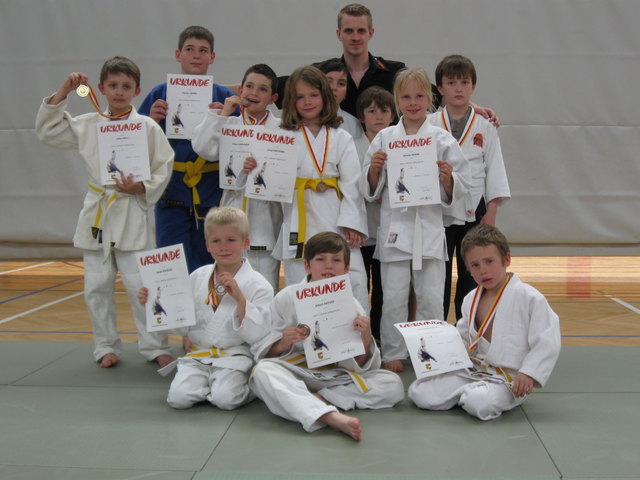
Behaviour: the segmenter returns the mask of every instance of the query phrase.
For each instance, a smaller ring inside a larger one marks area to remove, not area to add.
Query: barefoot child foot
[[[403,364],[401,360],[393,360],[388,362],[383,365],[383,368],[396,373],[403,372],[404,368]]]
[[[101,358],[99,362],[99,366],[102,368],[109,368],[115,366],[119,361],[119,360],[118,356],[113,353],[110,353],[106,354]]]
[[[320,417],[319,420],[331,427],[344,433],[353,438],[354,440],[359,441],[361,438],[362,431],[360,425],[360,420],[357,418],[348,416],[336,411],[332,411]]]
[[[162,354],[155,358],[155,360],[161,368],[164,367],[177,359],[171,355],[167,354]]]

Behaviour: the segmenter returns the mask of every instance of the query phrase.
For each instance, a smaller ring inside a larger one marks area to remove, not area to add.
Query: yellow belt
[[[91,228],[91,233],[94,238],[100,241],[103,219],[103,212],[105,217],[108,209],[118,197],[118,193],[114,191],[107,199],[104,208],[104,213],[103,210],[102,203],[107,194],[107,190],[91,183],[87,183],[88,187],[99,196],[98,206],[95,218]],[[108,256],[111,245],[109,241],[103,241],[103,252],[105,260]]]
[[[327,178],[312,179],[297,177],[295,185],[297,206],[298,208],[298,230],[297,235],[290,239],[290,245],[297,245],[296,260],[301,260],[303,257],[304,245],[306,238],[306,208],[304,198],[304,192],[307,188],[319,192],[323,192],[330,188],[336,190],[339,199],[342,200],[342,194],[339,188],[337,177]]]
[[[200,204],[200,198],[196,187],[201,180],[203,173],[207,173],[219,170],[219,162],[209,163],[202,157],[198,157],[195,162],[190,161],[186,162],[174,162],[173,167],[173,171],[184,172],[183,182],[192,190],[193,205],[195,206]]]
[[[201,349],[195,346],[191,352],[185,355],[186,357],[203,358],[208,358],[212,357],[215,358],[219,358],[227,355],[227,352],[223,350],[213,346],[210,350]]]
[[[362,393],[367,393],[369,390],[369,388],[365,381],[363,377],[357,373],[351,370],[342,367],[338,367],[334,362],[333,364],[326,365],[319,367],[315,367],[311,369],[321,371],[327,369],[337,368],[338,369],[346,372],[350,376],[352,380]],[[302,368],[306,368],[309,369],[304,355],[299,354],[292,357],[287,358],[283,359],[287,362]]]

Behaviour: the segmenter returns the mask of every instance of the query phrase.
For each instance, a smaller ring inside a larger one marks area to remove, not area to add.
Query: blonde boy
[[[192,140],[193,149],[202,157],[210,161],[219,162],[219,146],[222,128],[234,125],[257,125],[276,129],[281,121],[266,108],[277,99],[277,76],[267,64],[258,64],[250,67],[245,73],[237,94],[226,99],[222,108],[210,109],[201,123],[195,128]],[[243,159],[236,160],[223,174],[236,176],[234,189],[225,190],[221,201],[222,205],[243,208],[243,202],[246,206],[246,212],[249,218],[251,244],[247,252],[247,256],[252,266],[270,282],[274,290],[278,291],[280,262],[273,257],[272,253],[282,222],[282,207],[280,203],[251,199],[245,199],[242,193],[247,179],[247,173],[257,166],[256,159]],[[241,108],[241,116],[231,116],[236,112],[237,108]],[[223,163],[228,164],[229,159],[224,159]]]
[[[366,354],[343,361],[329,368],[313,369],[305,365],[302,342],[308,333],[298,326],[294,304],[295,286],[289,286],[277,294],[271,307],[271,332],[255,348],[258,361],[251,378],[250,383],[257,396],[263,400],[271,412],[288,420],[300,422],[306,431],[311,432],[328,425],[350,436],[356,440],[360,440],[362,432],[359,419],[342,414],[336,407],[346,410],[357,408],[375,409],[392,407],[404,398],[404,390],[401,380],[396,374],[380,369],[380,353],[372,337],[368,318],[359,303],[354,299],[359,316],[354,319],[354,329],[360,331]],[[349,273],[350,250],[348,244],[339,234],[332,232],[322,232],[311,237],[305,245],[304,262],[307,278],[304,283]]]
[[[169,405],[177,409],[188,408],[199,402],[206,401],[221,409],[231,410],[251,401],[254,397],[248,386],[248,375],[253,365],[251,345],[261,340],[268,332],[268,310],[273,297],[273,290],[269,284],[243,257],[243,253],[249,245],[249,224],[246,216],[241,210],[230,207],[211,208],[206,217],[204,226],[207,249],[215,263],[200,267],[190,275],[196,314],[196,325],[179,332],[185,336],[183,342],[187,354],[177,360],[177,372],[171,384],[167,398]],[[138,295],[141,305],[148,301],[148,289],[142,288]]]
[[[65,111],[68,94],[81,85],[88,85],[89,79],[84,73],[74,72],[69,75],[54,94],[42,102],[36,120],[36,130],[39,138],[50,146],[65,149],[78,149],[89,174],[88,188],[74,237],[74,245],[82,250],[85,270],[84,298],[92,320],[95,347],[93,356],[102,368],[112,367],[118,363],[122,346],[116,328],[114,289],[118,271],[130,297],[138,336],[138,349],[147,360],[155,360],[162,366],[172,361],[166,334],[147,333],[144,309],[134,299],[141,282],[134,253],[153,247],[152,229],[148,223],[147,212],[159,198],[168,182],[174,154],[161,129],[146,116],[139,115],[130,103],[140,92],[140,71],[132,61],[123,57],[113,57],[105,62],[100,73],[99,90],[106,96],[108,103],[106,113],[90,113],[74,117]],[[133,181],[133,175],[125,176],[123,172],[115,176],[115,186],[102,186],[100,178],[100,160],[98,154],[98,126],[117,119],[144,123],[146,128],[151,178],[142,182]]]
[[[522,282],[515,273],[506,272],[511,260],[508,242],[502,233],[495,227],[486,224],[477,226],[470,230],[462,241],[462,252],[466,265],[478,286],[465,297],[462,309],[463,315],[457,326],[474,365],[473,369],[455,371],[426,379],[417,380],[410,386],[408,394],[417,406],[424,409],[445,410],[458,405],[470,414],[484,420],[490,420],[521,404],[534,388],[543,386],[550,376],[559,355],[561,342],[558,316],[552,310],[543,295],[534,288]]]

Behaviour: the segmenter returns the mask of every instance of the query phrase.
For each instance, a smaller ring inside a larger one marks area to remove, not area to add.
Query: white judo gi
[[[458,404],[470,414],[484,420],[491,420],[524,402],[525,397],[517,398],[512,394],[510,384],[519,372],[525,374],[534,379],[534,385],[541,388],[550,376],[559,355],[561,344],[559,319],[543,295],[531,286],[520,281],[515,273],[511,278],[499,300],[492,325],[491,341],[481,338],[477,349],[469,354],[475,364],[473,369],[461,370],[414,381],[409,388],[408,395],[418,407],[433,410],[447,410]],[[477,338],[475,320],[469,317],[476,288],[465,297],[463,305],[463,316],[456,326],[466,346]]]
[[[343,122],[340,126],[340,128],[348,132],[352,137],[355,141],[364,135],[364,131],[361,123],[356,117],[345,111],[340,108],[338,110],[338,116],[342,117]]]
[[[205,303],[209,296],[209,281],[216,265],[206,265],[194,271],[190,276],[195,301],[196,325],[177,332],[188,337],[193,344],[192,351],[177,360],[177,372],[170,386],[167,401],[173,408],[184,409],[204,400],[221,409],[232,410],[254,399],[248,385],[248,376],[253,364],[251,345],[261,341],[269,332],[268,312],[273,296],[273,289],[260,273],[254,270],[247,260],[233,277],[246,299],[246,313],[240,325],[235,301],[229,294],[223,295],[215,312],[210,304]]]
[[[322,175],[316,166],[309,152],[301,130],[296,131],[296,141],[298,158],[297,175],[299,183],[305,179],[332,181],[336,181],[342,196],[341,200],[333,187],[323,192],[309,188],[304,188],[304,206],[306,210],[306,232],[305,241],[318,233],[328,231],[338,233],[344,236],[340,227],[348,227],[368,236],[365,204],[357,185],[361,168],[352,138],[347,132],[341,129],[329,129],[329,145]],[[295,260],[298,241],[299,213],[300,209],[294,192],[294,201],[290,204],[284,204],[284,219],[273,256],[284,261],[285,281],[287,285],[296,284],[306,276],[303,260]],[[359,248],[351,249],[350,274],[354,296],[367,310],[369,304],[364,265]],[[317,160],[322,165],[325,150],[326,129],[322,128],[316,138],[309,132],[309,139]]]
[[[118,270],[125,286],[131,303],[138,336],[138,346],[140,353],[150,361],[162,354],[170,354],[167,335],[163,333],[147,333],[144,307],[139,304],[136,296],[141,284],[134,253],[154,247],[153,230],[148,213],[160,197],[170,178],[174,153],[165,135],[156,122],[146,116],[139,115],[134,108],[128,118],[128,122],[144,122],[147,133],[151,178],[144,181],[145,194],[135,195],[117,192],[114,186],[101,186],[97,126],[110,121],[94,112],[74,117],[64,110],[68,102],[63,101],[56,105],[48,105],[44,100],[39,109],[36,120],[36,131],[40,139],[50,146],[63,149],[77,149],[83,159],[89,176],[88,188],[79,217],[74,237],[74,246],[83,250],[85,277],[84,291],[86,304],[92,320],[95,346],[93,354],[96,362],[108,353],[121,354],[121,343],[117,333],[115,315],[114,286]]]
[[[462,224],[475,221],[475,213],[482,198],[488,203],[498,198],[506,200],[510,197],[510,191],[497,130],[489,121],[476,113],[471,106],[471,112],[462,134],[459,144],[469,163],[471,184],[464,201],[457,202],[444,208],[445,225],[456,224]],[[428,116],[429,122],[450,132],[451,128],[446,106],[442,110]]]
[[[401,117],[398,124],[381,130],[372,141],[365,157],[360,183],[361,191],[368,202],[381,200],[380,223],[376,237],[376,257],[381,261],[381,276],[384,295],[381,323],[382,362],[407,358],[407,351],[401,336],[393,324],[407,321],[409,292],[412,284],[416,294],[417,308],[416,319],[443,319],[444,262],[447,258],[443,217],[443,207],[457,202],[465,197],[469,187],[469,166],[457,142],[448,132],[425,121],[415,136],[423,138],[432,137],[437,153],[437,159],[451,164],[453,168],[453,190],[451,198],[446,198],[441,186],[442,204],[402,208],[390,208],[386,164],[374,192],[370,190],[367,178],[373,154],[378,151],[387,151],[389,142],[407,136]]]
[[[380,354],[375,342],[372,342],[368,360],[361,368],[353,358],[342,361],[335,365],[313,369],[307,368],[304,356],[304,349],[301,342],[295,344],[291,350],[279,357],[265,358],[266,354],[274,343],[281,339],[285,328],[294,327],[298,324],[294,303],[294,286],[289,286],[277,294],[271,306],[271,332],[255,348],[258,361],[250,380],[250,386],[259,398],[263,400],[271,412],[288,420],[300,422],[306,431],[311,432],[326,426],[317,419],[330,412],[337,411],[336,407],[346,410],[357,408],[364,409],[375,409],[392,407],[404,398],[404,388],[400,377],[389,371],[380,369]],[[356,302],[358,314],[363,315],[363,308]],[[319,399],[313,393],[321,395],[330,405]]]
[[[236,176],[236,181],[233,189],[224,189],[221,201],[221,206],[229,206],[241,209],[246,205],[245,212],[248,216],[250,228],[249,236],[250,240],[250,247],[246,254],[254,269],[261,273],[271,284],[276,292],[279,287],[280,261],[272,256],[272,252],[282,225],[282,203],[245,198],[243,194],[248,176],[243,170],[244,158],[234,160],[234,172]],[[201,123],[195,127],[192,140],[193,149],[202,157],[211,161],[219,161],[220,128],[242,125],[262,125],[270,129],[278,128],[281,119],[274,116],[271,112],[267,112],[266,117],[261,119],[254,119],[247,114],[238,117],[232,116],[220,116],[220,110],[209,110]],[[222,178],[225,172],[219,172]],[[229,159],[224,159],[225,165]]]

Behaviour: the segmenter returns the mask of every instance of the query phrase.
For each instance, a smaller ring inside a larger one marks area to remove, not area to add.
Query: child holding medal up
[[[184,334],[183,344],[187,354],[177,360],[177,372],[171,384],[167,398],[169,405],[177,409],[185,409],[205,400],[220,409],[229,410],[237,408],[255,398],[248,386],[248,377],[253,364],[251,346],[269,333],[268,312],[273,296],[273,289],[264,277],[253,269],[243,255],[249,244],[249,224],[246,216],[241,210],[231,207],[215,207],[206,214],[204,225],[204,231],[206,247],[215,263],[203,266],[190,274],[197,324],[175,333]],[[142,306],[149,300],[149,290],[143,286],[137,295]]]
[[[167,334],[146,332],[145,310],[135,301],[141,282],[134,253],[152,248],[154,244],[153,234],[147,218],[148,211],[160,197],[169,180],[174,154],[162,130],[154,121],[136,112],[130,103],[140,92],[140,71],[132,61],[123,57],[113,57],[105,62],[100,72],[99,89],[107,98],[108,107],[105,113],[100,111],[93,89],[89,87],[87,74],[77,72],[70,73],[53,96],[45,98],[39,109],[36,120],[36,131],[40,139],[48,145],[63,149],[78,149],[89,175],[88,187],[74,237],[74,246],[82,249],[85,272],[84,287],[85,301],[92,321],[95,347],[93,354],[100,367],[107,368],[118,364],[121,346],[116,327],[114,292],[115,277],[119,272],[131,301],[138,337],[138,350],[148,360],[155,360],[162,367],[174,360],[170,353]],[[144,125],[149,156],[150,179],[135,182],[131,173],[128,177],[122,172],[113,174],[115,185],[101,185],[99,145],[100,127],[121,119],[131,125]],[[82,97],[90,93],[96,112],[73,117],[66,110],[68,94],[77,88]]]
[[[221,129],[242,125],[254,125],[272,129],[277,128],[281,121],[267,109],[277,98],[277,75],[267,64],[256,64],[247,69],[238,90],[238,95],[227,97],[222,108],[210,108],[200,124],[195,127],[192,142],[193,149],[206,160],[219,162],[220,153]],[[225,175],[236,176],[235,187],[224,190],[220,205],[242,208],[249,218],[251,244],[246,254],[254,269],[260,272],[271,284],[275,291],[279,290],[280,262],[273,257],[272,252],[282,223],[282,207],[280,203],[248,198],[244,197],[244,189],[247,179],[247,174],[257,166],[256,160],[252,157],[237,159],[236,171],[226,171]],[[222,164],[226,163],[229,170],[232,159],[224,158]],[[241,116],[233,116],[239,106],[241,110]],[[250,168],[242,168],[247,164],[251,164]]]
[[[360,247],[367,237],[367,221],[364,201],[358,189],[360,166],[356,149],[351,135],[338,128],[343,120],[338,115],[338,106],[327,78],[317,67],[305,66],[295,70],[288,79],[285,91],[280,128],[298,131],[296,142],[298,155],[297,174],[293,203],[284,205],[284,219],[279,238],[273,253],[274,257],[284,261],[285,281],[287,285],[298,283],[305,275],[302,259],[306,240],[315,234],[324,231],[338,232],[345,237],[351,250],[351,263],[350,274],[354,295],[368,313],[367,282]]]

